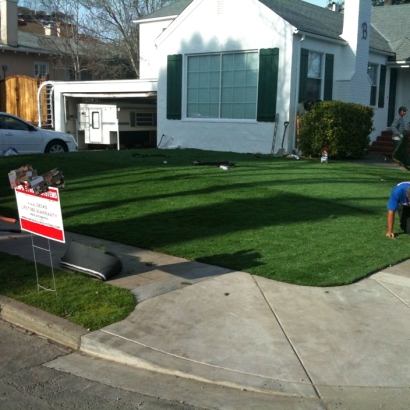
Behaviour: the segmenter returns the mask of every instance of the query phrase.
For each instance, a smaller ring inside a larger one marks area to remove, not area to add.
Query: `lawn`
[[[48,291],[37,291],[37,282],[34,263],[20,258],[16,256],[0,253],[1,260],[0,271],[0,293],[11,298],[69,320],[80,325],[89,330],[95,330],[121,320],[128,316],[135,307],[135,301],[133,296],[129,291],[98,281],[80,273],[73,274],[54,269],[57,293]],[[37,271],[40,285],[50,289],[55,289],[51,268],[37,263]]]
[[[410,257],[410,236],[400,235],[394,240],[386,237],[386,203],[391,190],[398,182],[409,179],[405,171],[341,162],[323,164],[316,160],[299,160],[261,155],[227,153],[192,150],[149,150],[83,152],[66,154],[0,157],[0,188],[2,193],[0,201],[0,215],[17,216],[15,197],[8,183],[7,172],[29,163],[41,174],[56,167],[63,171],[67,187],[61,190],[61,202],[64,224],[66,230],[246,272],[272,279],[296,284],[314,286],[329,286],[349,284],[384,267]],[[236,165],[227,171],[215,166],[193,166],[192,161],[223,161],[232,161]]]

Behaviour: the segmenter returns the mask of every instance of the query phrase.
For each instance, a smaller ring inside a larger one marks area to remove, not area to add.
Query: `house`
[[[279,114],[277,135],[280,142],[286,129],[284,123],[289,122],[284,145],[288,153],[297,146],[297,118],[304,102],[321,100],[338,100],[368,105],[374,108],[374,130],[370,136],[372,140],[389,126],[399,106],[410,105],[409,72],[410,43],[406,37],[407,25],[410,20],[410,5],[402,5],[372,8],[370,0],[345,0],[344,13],[319,7],[300,0],[184,0],[180,0],[136,21],[140,26],[140,79],[157,78],[158,138],[173,146],[226,151],[271,153],[275,116]]]
[[[0,78],[3,79],[15,75],[24,75],[28,77],[44,77],[48,74],[49,78],[55,80],[66,80],[66,71],[61,69],[54,69],[50,55],[53,53],[40,45],[39,35],[28,32],[20,31],[18,25],[17,0],[1,0],[1,26],[0,49]]]

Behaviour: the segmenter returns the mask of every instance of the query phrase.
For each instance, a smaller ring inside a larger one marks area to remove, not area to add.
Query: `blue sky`
[[[326,7],[328,3],[328,0],[303,0],[309,3],[324,7]]]

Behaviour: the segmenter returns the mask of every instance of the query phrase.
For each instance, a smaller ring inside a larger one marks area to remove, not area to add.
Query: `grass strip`
[[[0,253],[1,258],[0,273],[0,294],[4,295],[24,303],[35,307],[78,324],[92,331],[122,320],[132,312],[136,304],[133,295],[128,291],[91,278],[80,273],[74,274],[54,269],[57,293],[44,290],[37,290],[37,281],[34,263],[13,255]],[[37,263],[39,281],[40,285],[50,289],[54,288],[51,268]]]

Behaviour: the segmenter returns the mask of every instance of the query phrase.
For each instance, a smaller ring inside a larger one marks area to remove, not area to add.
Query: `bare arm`
[[[387,231],[386,236],[392,238],[396,237],[395,236],[395,234],[393,232],[394,221],[395,215],[395,211],[388,210],[387,217]]]

